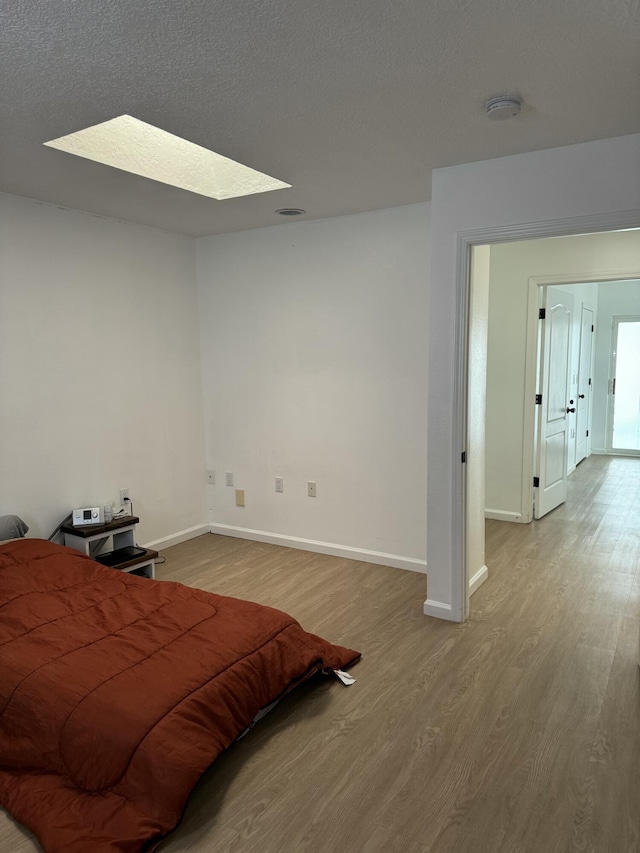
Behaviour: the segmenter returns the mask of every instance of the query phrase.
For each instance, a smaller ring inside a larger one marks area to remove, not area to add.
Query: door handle
[[[584,399],[585,397],[585,395],[584,394],[580,394],[578,395],[580,399]]]
[[[567,413],[573,413],[576,411],[575,407],[567,407],[566,410]]]

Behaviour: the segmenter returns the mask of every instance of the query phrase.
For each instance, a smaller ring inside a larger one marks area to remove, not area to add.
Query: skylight
[[[163,183],[219,200],[267,192],[292,186],[128,115],[123,115],[102,123],[44,143],[44,145]]]

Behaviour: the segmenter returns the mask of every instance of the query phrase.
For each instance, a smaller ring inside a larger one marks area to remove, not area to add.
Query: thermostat
[[[72,510],[72,522],[73,526],[104,524],[104,507],[87,507]]]

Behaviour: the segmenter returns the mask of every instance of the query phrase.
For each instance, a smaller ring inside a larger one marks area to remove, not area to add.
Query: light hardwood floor
[[[568,502],[541,521],[525,525],[487,522],[488,580],[472,598],[471,620],[460,626],[422,616],[425,576],[389,568],[210,535],[168,549],[157,576],[272,605],[294,614],[307,629],[363,651],[363,660],[352,670],[358,681],[350,688],[322,678],[302,687],[286,699],[245,738],[217,760],[193,792],[182,825],[157,849],[163,853],[538,853],[637,853],[640,849],[640,681],[638,665],[640,598],[640,459],[590,457],[572,476]],[[0,816],[0,849],[5,853],[30,853],[40,848],[4,815]]]

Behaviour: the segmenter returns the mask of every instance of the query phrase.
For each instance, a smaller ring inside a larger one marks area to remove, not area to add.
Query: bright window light
[[[292,186],[128,115],[123,115],[113,119],[45,143],[45,145],[128,172],[219,200],[260,193]]]

